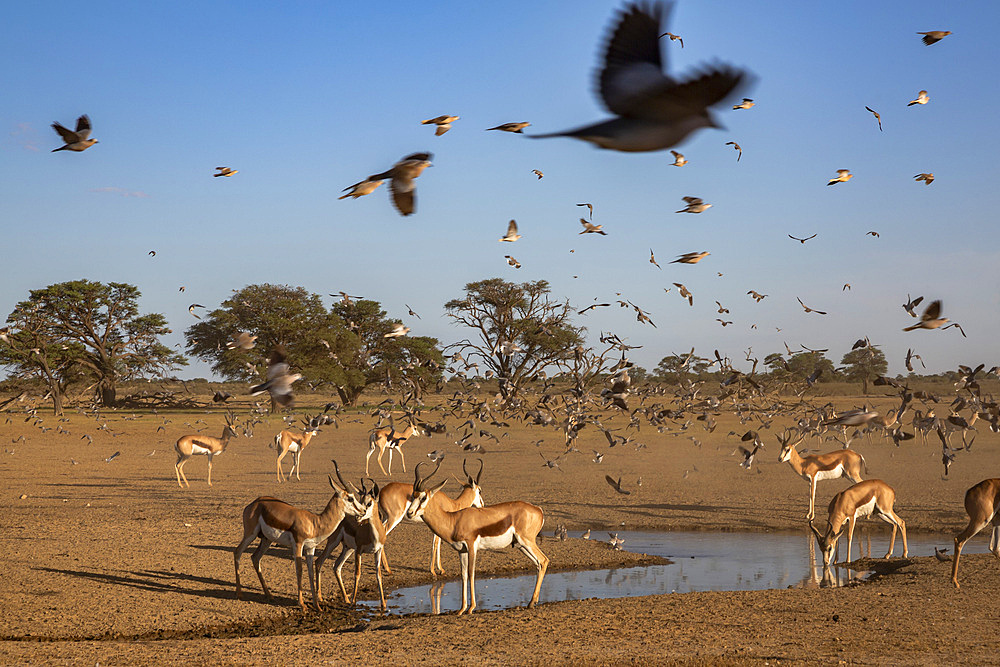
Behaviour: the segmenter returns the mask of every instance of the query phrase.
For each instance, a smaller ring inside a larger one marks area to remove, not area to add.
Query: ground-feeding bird
[[[880,234],[876,231],[870,231],[865,234],[871,236],[875,238],[879,238]]]
[[[951,562],[952,558],[947,555],[948,549],[939,549],[936,547],[934,547],[935,557],[940,562]]]
[[[919,182],[924,181],[925,185],[929,185],[935,180],[934,173],[921,173],[914,176],[915,181]]]
[[[658,268],[662,270],[662,267],[656,262],[654,253],[652,249],[650,249],[650,255],[649,262]]]
[[[92,129],[90,119],[85,113],[77,119],[75,131],[70,131],[58,122],[54,122],[50,125],[60,136],[64,140],[64,145],[50,152],[56,152],[64,150],[68,150],[76,152],[81,152],[99,142],[95,139],[89,139]]]
[[[591,531],[589,528],[581,535],[581,539],[588,540],[590,539],[591,535]]]
[[[909,293],[907,296],[907,302],[902,305],[902,308],[913,317],[916,319],[917,315],[915,311],[915,307],[921,303],[924,297],[920,296],[915,299],[911,299]]]
[[[665,7],[658,3],[648,8],[635,4],[629,6],[617,17],[604,53],[603,65],[599,75],[599,94],[606,107],[615,115],[612,119],[568,131],[532,136],[536,138],[567,136],[590,142],[602,148],[627,152],[636,152],[666,149],[678,144],[694,131],[707,127],[718,127],[710,112],[711,107],[723,102],[735,92],[746,77],[744,72],[726,65],[712,65],[706,67],[687,80],[677,80],[663,73],[664,66],[659,43],[660,29]]]
[[[690,252],[683,254],[676,259],[669,263],[697,264],[711,253],[707,251],[703,251],[701,252]]]
[[[951,31],[930,31],[926,32],[918,32],[915,34],[923,35],[922,40],[925,45],[931,45],[941,40],[952,33]]]
[[[231,336],[231,340],[226,345],[227,350],[234,350],[238,349],[243,350],[248,350],[253,348],[258,337],[258,336],[249,334],[245,332],[237,332]]]
[[[213,177],[230,177],[239,172],[226,166],[221,167],[216,167],[216,173],[213,174]]]
[[[798,241],[802,244],[805,244],[809,240],[816,237],[819,233],[815,233],[809,237],[801,238],[796,237],[789,234],[788,237],[791,239]]]
[[[404,305],[407,309],[409,315],[417,318],[418,319],[422,319],[413,309],[406,304],[404,302]]]
[[[197,319],[201,319],[194,311],[195,308],[204,308],[206,307],[200,304],[195,303],[190,305],[189,305],[188,309],[190,314]]]
[[[284,407],[290,406],[293,402],[292,384],[303,377],[299,373],[292,374],[287,359],[287,353],[283,345],[277,345],[272,350],[269,356],[267,372],[265,382],[250,388],[251,395],[256,395],[267,391],[275,404]]]
[[[393,330],[383,335],[383,338],[396,338],[404,336],[409,333],[410,329],[401,323],[397,323],[393,329]]]
[[[590,222],[583,218],[579,218],[584,230],[578,233],[581,234],[596,233],[602,235],[606,235],[606,232],[602,231],[602,225],[594,225]]]
[[[609,475],[606,475],[605,479],[608,484],[618,493],[624,495],[630,495],[631,492],[627,490],[622,487],[621,476],[616,480]]]
[[[940,317],[942,305],[941,300],[936,300],[929,303],[922,314],[919,322],[911,326],[904,328],[903,331],[911,331],[917,329],[936,329],[941,327],[949,321],[949,319]]]
[[[759,293],[754,290],[748,290],[747,294],[752,296],[753,299],[758,303],[769,295]]]
[[[918,94],[917,98],[908,102],[907,106],[910,106],[918,104],[923,105],[929,103],[929,97],[926,90],[920,90]]]
[[[532,173],[536,175],[539,180],[543,178],[544,174],[540,170],[536,169],[532,169]]]
[[[737,161],[739,162],[741,158],[742,154],[742,148],[737,142],[733,141],[729,141],[724,145],[730,145],[734,146],[734,148],[738,153]]]
[[[693,307],[693,295],[686,286],[680,283],[673,283],[678,289],[681,296],[689,301],[689,305]]]
[[[865,109],[874,115],[878,123],[878,126],[881,132],[882,131],[881,120],[880,114],[876,111],[865,105]]]
[[[582,207],[587,207],[589,212],[589,217],[592,222],[593,214],[593,205],[590,203],[578,203],[577,206]]]
[[[799,297],[796,297],[797,300],[804,309],[806,313],[814,312],[821,315],[825,315],[828,313],[824,311],[819,311],[811,308],[804,304]]]
[[[445,115],[441,115],[434,118],[421,121],[421,124],[432,124],[436,125],[435,136],[440,136],[444,134],[451,128],[451,124],[459,119],[459,116]]]
[[[487,128],[487,131],[496,130],[515,133],[522,133],[525,128],[532,124],[529,122],[511,122],[509,123],[504,123],[495,127]]]
[[[508,255],[503,256],[506,258],[508,264],[516,269],[520,269],[521,265],[519,261],[514,258],[515,257]]]
[[[614,551],[621,551],[625,540],[618,537],[618,533],[609,533],[609,543]]]
[[[756,105],[755,104],[752,98],[743,98],[741,102],[733,106],[733,110],[747,110]]]
[[[684,47],[683,39],[678,35],[674,34],[670,32],[665,32],[659,36],[659,38],[668,37],[672,41],[679,41],[681,48],[685,48]]]
[[[671,166],[676,166],[681,167],[687,164],[688,162],[684,155],[676,151],[672,150],[670,152],[675,158]]]
[[[400,160],[388,170],[382,173],[369,176],[366,180],[349,187],[356,189],[368,183],[379,181],[388,180],[394,206],[401,215],[406,216],[415,213],[415,179],[420,176],[427,167],[431,166],[432,153],[422,152],[408,155]],[[374,184],[369,191],[360,194],[368,194],[376,188],[379,184]],[[353,190],[350,195],[356,197],[361,195],[355,195]]]
[[[848,169],[838,169],[837,172],[838,176],[834,178],[830,179],[827,185],[833,185],[837,183],[849,181],[853,176]]]
[[[512,219],[509,222],[505,236],[499,239],[500,242],[514,242],[523,237],[518,232],[518,227],[516,221]]]
[[[711,204],[704,203],[701,198],[692,196],[685,196],[681,199],[686,203],[686,208],[676,211],[676,213],[688,213],[697,214],[703,212],[712,206]]]

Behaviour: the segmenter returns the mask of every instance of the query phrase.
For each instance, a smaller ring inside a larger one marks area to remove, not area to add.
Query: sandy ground
[[[215,461],[212,488],[205,484],[206,459],[198,456],[185,467],[192,488],[180,490],[175,481],[173,443],[183,434],[207,425],[207,434],[221,432],[221,414],[197,412],[167,414],[104,413],[99,421],[74,413],[63,423],[48,415],[37,426],[16,413],[0,429],[1,582],[0,659],[4,664],[264,663],[298,664],[320,662],[570,663],[731,664],[841,661],[886,664],[995,663],[1000,564],[990,556],[963,556],[961,591],[949,584],[949,565],[924,557],[862,563],[879,573],[870,581],[845,588],[704,593],[544,604],[537,608],[454,616],[386,617],[368,621],[338,602],[320,615],[296,610],[294,572],[288,551],[275,546],[263,562],[268,582],[278,599],[269,604],[260,592],[247,553],[240,569],[250,591],[241,602],[234,599],[232,550],[241,537],[241,507],[258,495],[273,495],[318,512],[330,497],[325,477],[336,457],[345,475],[356,479],[363,472],[369,419],[363,415],[324,429],[304,452],[302,480],[278,484],[270,442],[280,423],[276,418],[256,427],[255,438],[235,440]],[[610,448],[600,431],[586,429],[556,470],[542,464],[564,452],[562,435],[548,428],[483,426],[500,439],[480,438],[486,468],[482,480],[487,503],[520,498],[541,506],[546,513],[546,536],[561,522],[573,530],[715,530],[738,531],[804,530],[808,486],[777,460],[776,422],[763,435],[766,445],[752,471],[741,469],[731,452],[747,426],[724,414],[711,434],[698,423],[661,434],[646,425],[631,443]],[[985,477],[997,476],[1000,437],[981,427],[973,451],[960,454],[948,477],[943,479],[939,445],[917,439],[897,448],[881,438],[856,440],[852,446],[866,456],[871,478],[882,478],[897,490],[896,510],[912,531],[955,534],[965,526],[964,490]],[[385,579],[389,589],[426,582],[431,537],[424,526],[402,524],[390,537],[387,552],[395,573]],[[557,569],[601,568],[654,562],[652,557],[613,551],[603,542],[546,538],[539,543]],[[451,433],[406,443],[408,470],[432,448],[449,452],[442,472],[461,475],[461,451]],[[479,573],[533,572],[533,566],[517,551],[484,554]],[[849,481],[821,482],[816,505],[821,516],[830,497]],[[361,595],[377,595],[369,557],[365,559]],[[631,496],[615,494],[603,475],[620,476]],[[449,577],[457,577],[457,556],[446,548],[443,559]],[[335,581],[329,569],[323,579],[328,600],[335,601]],[[815,439],[803,445],[827,452],[840,445]],[[605,426],[624,426],[622,417],[607,416]],[[412,481],[398,471],[396,460],[392,480]],[[593,449],[605,453],[603,463],[593,463]],[[377,480],[387,481],[372,461]]]

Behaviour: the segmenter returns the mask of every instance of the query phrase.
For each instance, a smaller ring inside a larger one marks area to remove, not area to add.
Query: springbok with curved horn
[[[402,431],[396,431],[393,426],[378,428],[372,430],[369,440],[369,450],[366,456],[365,476],[369,474],[369,461],[372,454],[378,449],[377,461],[384,475],[391,476],[391,467],[393,452],[397,452],[402,462],[403,472],[405,472],[405,459],[401,447],[409,438],[421,435],[422,429],[411,422],[409,426]],[[382,457],[387,448],[389,452],[388,456],[389,468],[388,473],[382,463]]]
[[[903,543],[903,556],[908,557],[908,548],[905,523],[893,510],[895,495],[894,490],[882,480],[870,479],[858,483],[835,495],[828,506],[829,516],[825,531],[821,534],[810,519],[809,525],[817,540],[823,553],[825,568],[832,564],[834,550],[843,531],[844,522],[848,523],[848,545],[846,562],[850,561],[854,528],[857,519],[874,516],[892,525],[892,530],[889,548],[885,558],[891,557],[893,553],[897,527],[901,531]],[[859,558],[861,554],[861,546],[859,542]]]
[[[208,485],[212,486],[211,478],[213,457],[225,451],[231,438],[236,436],[236,422],[234,414],[228,410],[225,417],[226,421],[221,437],[217,438],[195,434],[182,436],[175,444],[175,449],[178,455],[175,467],[178,485],[182,487],[190,486],[182,468],[189,459],[196,455],[206,455],[208,460]]]
[[[958,570],[960,555],[965,543],[992,522],[993,527],[989,546],[990,550],[996,557],[1000,559],[1000,478],[984,479],[969,489],[965,496],[965,508],[969,518],[969,523],[965,530],[954,538],[954,551],[952,571],[952,582],[956,588],[960,588],[958,580]]]
[[[410,484],[400,483],[391,483],[382,487],[379,496],[379,509],[385,521],[387,535],[405,518],[405,512],[414,487]],[[455,511],[469,507],[483,507],[484,503],[481,493],[480,481],[484,466],[482,459],[478,459],[480,463],[480,469],[475,477],[471,476],[466,469],[466,462],[463,458],[463,469],[466,479],[461,493],[454,500],[443,493],[436,494],[431,502],[440,504],[448,511]],[[430,569],[432,576],[436,577],[438,573],[444,574],[441,562],[441,537],[433,535]],[[383,550],[380,562],[388,574],[392,574]]]
[[[287,429],[279,432],[275,437],[274,443],[279,452],[277,459],[277,474],[279,483],[285,481],[281,467],[281,463],[286,454],[291,452],[293,463],[288,478],[294,473],[297,480],[299,480],[300,458],[302,451],[318,433],[321,420],[321,415],[308,420],[302,419],[303,429],[300,434]]]
[[[476,608],[475,587],[476,556],[479,549],[500,549],[516,545],[537,567],[536,584],[528,608],[532,608],[537,603],[540,589],[549,561],[535,542],[544,522],[544,516],[540,507],[521,501],[506,502],[481,508],[472,507],[450,512],[431,500],[447,482],[446,480],[430,488],[424,488],[429,477],[420,477],[419,470],[421,462],[415,472],[416,479],[406,515],[411,521],[421,518],[431,531],[459,552],[462,569],[463,602],[458,614],[470,613]],[[471,606],[469,603],[471,589]]]
[[[332,476],[327,476],[334,493],[324,510],[319,514],[297,508],[274,497],[259,497],[246,506],[243,512],[244,536],[234,553],[234,561],[236,580],[236,600],[240,599],[241,587],[239,569],[240,560],[243,553],[256,538],[261,539],[251,558],[263,590],[269,600],[274,600],[262,573],[260,561],[272,543],[280,543],[291,547],[294,554],[298,594],[298,605],[305,611],[302,586],[302,562],[305,557],[315,609],[320,610],[321,599],[318,593],[317,580],[314,576],[314,554],[316,547],[336,531],[346,516],[357,516],[370,513],[375,504],[372,499],[347,490],[335,461],[335,470],[341,486],[335,483]]]
[[[862,482],[861,470],[863,465],[867,475],[867,465],[862,455],[853,450],[843,449],[817,455],[801,456],[795,448],[805,439],[801,437],[793,443],[791,440],[793,436],[789,433],[778,439],[782,446],[778,458],[778,462],[787,462],[795,472],[810,483],[809,511],[806,518],[811,521],[815,516],[815,501],[817,481],[846,477],[855,483]]]

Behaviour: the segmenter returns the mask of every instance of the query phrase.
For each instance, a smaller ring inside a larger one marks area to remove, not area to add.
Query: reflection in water
[[[619,532],[628,550],[672,559],[672,564],[604,570],[549,572],[543,582],[539,602],[637,596],[678,592],[756,590],[798,587],[842,586],[863,579],[868,573],[835,566],[825,573],[816,553],[815,539],[809,533],[732,533],[686,532],[655,533]],[[449,581],[396,590],[387,599],[390,613],[445,613],[457,610],[461,605],[461,582]],[[486,610],[523,606],[531,597],[535,580],[534,573],[523,576],[507,578],[477,577],[477,609]],[[933,556],[933,547],[951,544],[951,535],[910,535],[910,554],[916,556]],[[872,551],[872,531],[865,529],[860,541],[869,555]],[[985,553],[987,544],[969,544],[974,553]],[[889,537],[878,532],[875,539],[887,543]],[[374,609],[377,603],[363,602]]]

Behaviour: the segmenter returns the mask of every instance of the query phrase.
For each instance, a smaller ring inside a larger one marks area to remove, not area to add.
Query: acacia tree
[[[853,381],[861,381],[864,395],[868,393],[869,382],[885,374],[888,368],[888,364],[884,354],[879,348],[869,346],[853,350],[845,354],[841,362],[845,366],[842,370],[844,377]]]
[[[517,396],[524,382],[547,367],[574,358],[574,349],[582,344],[582,328],[574,326],[569,319],[573,310],[568,303],[551,300],[549,282],[542,280],[518,284],[493,278],[466,284],[464,298],[451,300],[444,305],[448,314],[456,323],[474,330],[475,338],[462,340],[446,347],[463,355],[467,362],[480,363],[497,375],[501,395],[508,401]]]
[[[137,302],[141,294],[136,287],[122,283],[105,284],[84,279],[56,284],[30,292],[29,299],[18,304],[7,320],[15,327],[15,345],[6,345],[4,354],[6,362],[22,369],[34,367],[40,377],[48,381],[50,390],[59,388],[60,400],[68,381],[78,372],[93,378],[100,404],[112,408],[117,402],[117,384],[151,372],[159,374],[186,364],[185,358],[159,342],[159,337],[171,332],[162,313],[139,314]]]

